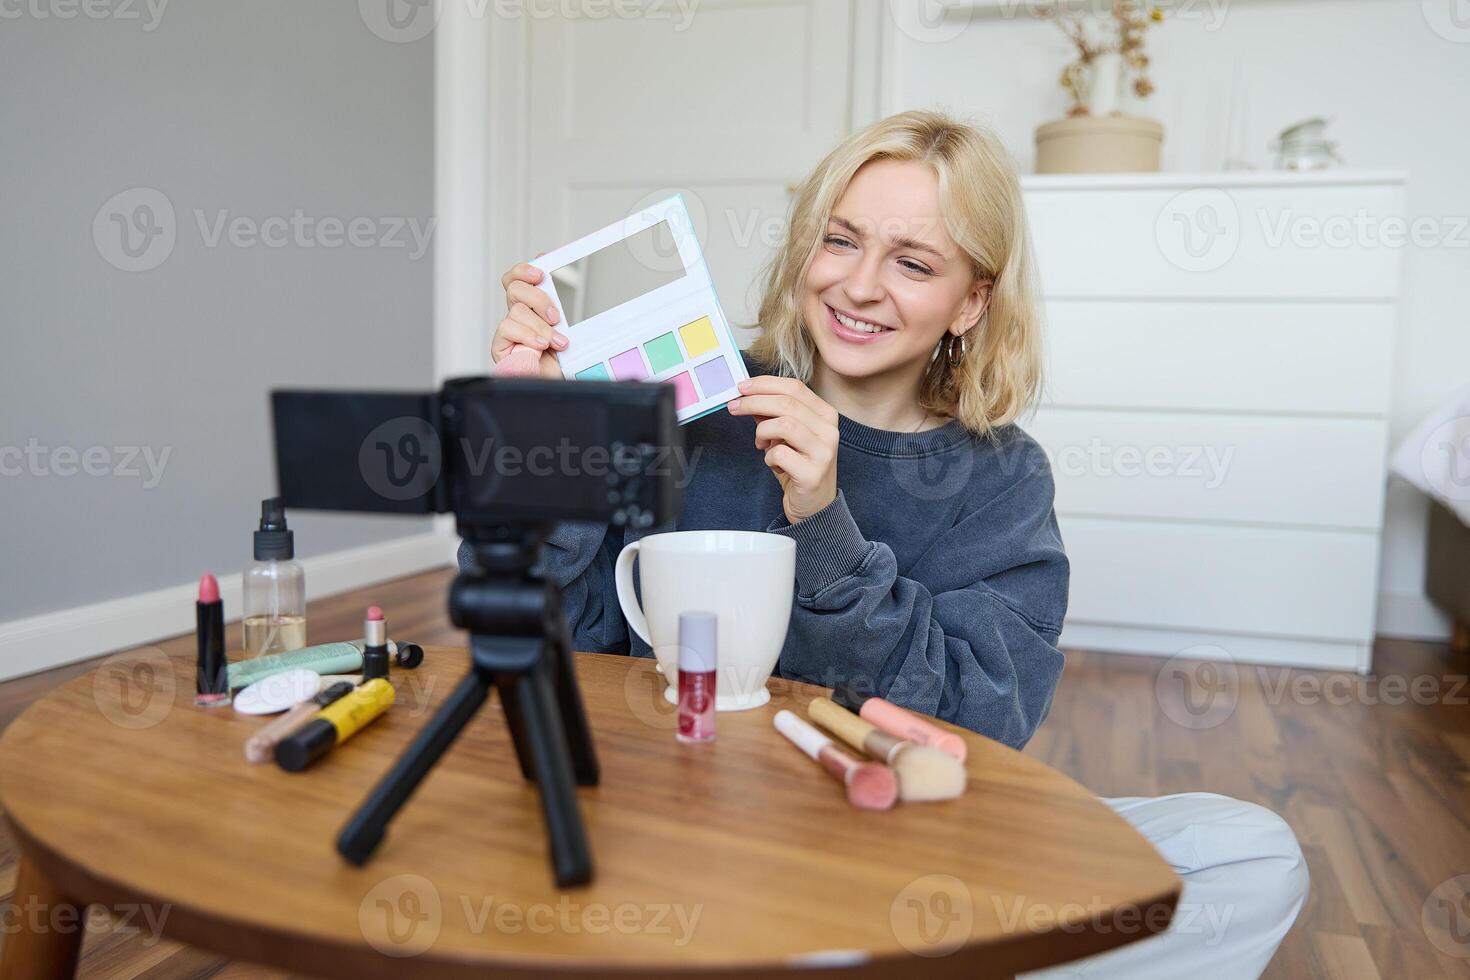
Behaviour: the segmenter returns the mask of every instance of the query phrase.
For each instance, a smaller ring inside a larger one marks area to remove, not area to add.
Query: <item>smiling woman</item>
[[[762,333],[751,349],[756,357],[809,384],[845,414],[855,400],[871,404],[878,389],[918,393],[919,406],[933,418],[953,417],[977,434],[1016,421],[1040,389],[1040,317],[1029,237],[1019,183],[1005,150],[991,134],[928,113],[910,112],[887,118],[831,152],[799,189],[793,207],[790,234],[772,264],[760,313]],[[906,421],[900,416],[886,420],[896,429]],[[841,379],[863,379],[857,387]]]
[[[908,111],[852,135],[824,159],[797,194],[788,236],[771,267],[741,397],[684,428],[689,464],[683,509],[676,526],[640,530],[585,524],[559,526],[543,550],[543,568],[562,588],[577,650],[653,653],[622,618],[613,568],[625,545],[657,531],[735,529],[786,536],[795,542],[795,596],[776,671],[780,676],[876,695],[1020,748],[1049,710],[1064,660],[1057,645],[1067,602],[1069,566],[1054,517],[1052,472],[1040,447],[1015,424],[1040,388],[1040,323],[1026,218],[1015,173],[994,136],[935,113]],[[1089,975],[1148,977],[1259,975],[1306,897],[1306,868],[1291,828],[1268,810],[1205,793],[1105,801],[1155,845],[1185,880],[1180,911],[1190,923],[1224,909],[1233,914],[1227,936],[1173,932],[1110,954]],[[547,370],[560,374],[552,351],[568,348],[537,269],[521,264],[505,274],[508,311],[491,348],[502,358],[515,343],[536,347]]]

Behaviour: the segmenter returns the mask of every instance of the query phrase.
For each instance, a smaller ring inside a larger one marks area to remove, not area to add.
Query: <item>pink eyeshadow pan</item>
[[[631,380],[645,380],[649,375],[640,352],[636,347],[617,355],[610,359],[614,379],[622,381]]]
[[[688,372],[683,372],[666,380],[676,388],[675,402],[676,411],[681,410],[699,401],[691,378]]]

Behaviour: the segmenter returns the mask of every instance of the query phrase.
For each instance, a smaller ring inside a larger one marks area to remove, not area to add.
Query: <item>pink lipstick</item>
[[[364,683],[375,678],[388,677],[390,668],[385,623],[382,611],[379,606],[371,606],[366,610],[364,626],[363,675]]]
[[[200,580],[196,608],[197,665],[195,707],[215,707],[231,704],[231,698],[228,680],[223,607],[217,580],[214,575],[206,573]]]

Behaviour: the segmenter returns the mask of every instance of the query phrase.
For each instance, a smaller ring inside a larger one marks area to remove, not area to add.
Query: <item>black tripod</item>
[[[562,613],[560,587],[530,570],[550,527],[544,524],[459,528],[474,550],[476,569],[458,575],[449,593],[452,623],[471,632],[472,669],[343,829],[336,847],[348,861],[362,866],[382,839],[387,824],[488,697],[491,684],[498,689],[524,778],[538,782],[555,880],[560,887],[586,884],[594,875],[590,849],[575,794],[575,784],[596,786],[600,773],[573,668],[569,632]]]

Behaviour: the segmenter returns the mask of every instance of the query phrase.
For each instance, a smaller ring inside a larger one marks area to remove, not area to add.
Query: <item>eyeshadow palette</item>
[[[749,377],[720,304],[682,197],[675,195],[531,262],[550,274],[541,285],[561,313],[558,327],[569,339],[567,350],[557,354],[564,376],[580,380],[662,382],[675,386],[676,418],[681,425],[717,409],[738,395],[736,384]]]

